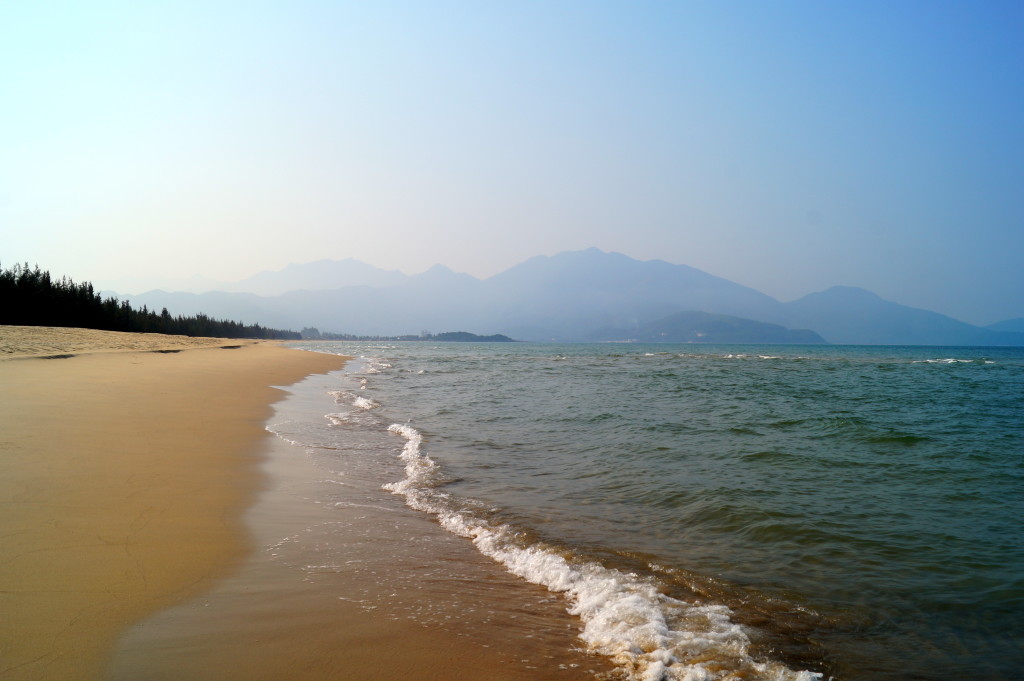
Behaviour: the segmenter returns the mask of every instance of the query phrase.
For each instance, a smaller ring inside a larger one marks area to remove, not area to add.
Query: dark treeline
[[[119,301],[114,297],[103,298],[94,289],[91,283],[76,284],[66,276],[54,281],[49,272],[29,267],[27,263],[7,269],[0,267],[0,324],[11,325],[74,327],[116,331],[157,333],[205,337],[281,339],[300,339],[299,333],[211,318],[201,314],[191,317],[173,316],[165,308],[159,313],[146,309],[136,310],[126,301]]]

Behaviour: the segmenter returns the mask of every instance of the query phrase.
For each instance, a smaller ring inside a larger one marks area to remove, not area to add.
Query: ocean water
[[[278,434],[313,450],[341,480],[350,469],[369,482],[366,497],[396,495],[409,513],[425,514],[506,571],[546,588],[573,615],[581,648],[614,664],[614,679],[678,679],[1007,680],[1024,678],[1024,350],[999,348],[372,343],[296,343],[296,347],[357,357],[328,384],[318,385],[323,414],[310,414],[308,427],[292,419]]]

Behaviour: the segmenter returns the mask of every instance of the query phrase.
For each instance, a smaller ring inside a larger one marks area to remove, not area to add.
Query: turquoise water
[[[352,388],[337,398],[365,416],[360,427],[394,432],[392,450],[378,455],[405,457],[405,479],[384,481],[414,509],[433,514],[446,529],[463,535],[512,572],[561,594],[581,622],[581,638],[594,653],[609,656],[630,678],[751,678],[923,679],[1017,679],[1024,668],[1024,355],[1022,349],[912,347],[317,343],[304,346],[363,358],[349,369]]]

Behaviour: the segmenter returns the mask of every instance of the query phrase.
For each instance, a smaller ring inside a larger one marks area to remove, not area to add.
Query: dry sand
[[[48,357],[55,358],[67,354],[87,354],[134,351],[172,352],[178,350],[207,347],[234,347],[254,344],[259,341],[216,338],[200,338],[176,335],[133,333],[59,327],[0,326],[0,358]]]
[[[344,358],[287,349],[271,343],[66,329],[0,326],[0,453],[0,680],[61,679],[70,681],[102,678],[116,639],[124,629],[149,613],[193,596],[239,563],[249,546],[239,517],[260,483],[257,467],[267,436],[263,425],[279,392],[270,386],[292,384],[306,375],[341,368]]]
[[[423,681],[476,678],[492,681],[579,681],[608,667],[576,650],[575,625],[560,603],[541,588],[512,577],[422,514],[362,515],[357,508],[342,519],[309,502],[303,489],[320,476],[264,428],[282,392],[268,386],[288,386],[309,375],[340,368],[345,358],[286,349],[275,343],[0,326],[0,681],[181,681],[256,681],[414,678]],[[328,527],[332,545],[368,571],[328,571],[318,576],[281,569],[262,544],[306,527]],[[454,630],[399,615],[435,604],[466,610]],[[463,584],[417,578],[433,572],[431,561],[462,563]],[[391,614],[357,605],[373,588],[395,605]],[[416,540],[429,538],[435,549],[419,555]]]
[[[564,601],[542,588],[518,579],[478,552],[471,543],[442,529],[432,517],[408,509],[401,498],[378,489],[372,497],[361,492],[368,470],[346,467],[340,477],[316,466],[304,448],[277,437],[269,445],[263,465],[268,482],[245,517],[256,547],[239,568],[198,596],[143,620],[123,635],[110,668],[109,681],[336,681],[340,679],[442,681],[471,678],[489,681],[583,681],[608,668],[604,660],[578,652],[578,621],[566,614]],[[303,394],[275,404],[274,423],[303,417]],[[318,375],[306,381],[322,389],[331,382]],[[334,403],[323,389],[324,407]]]

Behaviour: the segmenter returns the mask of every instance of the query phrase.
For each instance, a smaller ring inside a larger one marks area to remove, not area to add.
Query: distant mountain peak
[[[825,343],[824,339],[813,331],[788,329],[780,325],[760,322],[728,315],[723,315],[697,311],[681,311],[644,324],[634,329],[605,329],[597,332],[593,335],[594,340],[613,341],[630,340],[644,342],[699,343],[817,344]]]
[[[820,294],[826,294],[867,297],[877,299],[882,299],[876,293],[860,287],[843,285],[839,285],[828,288]]]
[[[797,300],[811,300],[846,301],[850,302],[861,301],[880,301],[884,300],[877,294],[861,287],[842,285],[833,286],[821,291],[810,293]]]
[[[397,270],[383,270],[352,258],[340,260],[323,259],[307,263],[291,263],[278,271],[265,271],[231,285],[233,291],[254,293],[260,295],[278,295],[295,290],[328,290],[354,286],[388,287],[402,283],[408,277]]]
[[[411,276],[410,280],[420,281],[441,282],[466,283],[475,283],[480,281],[469,274],[456,272],[444,265],[440,264],[436,264],[427,270],[421,273]]]
[[[436,264],[421,273],[412,276],[415,277],[435,277],[466,276],[471,276],[469,275],[463,275],[442,264]]]
[[[1024,333],[1024,317],[1005,320],[987,326],[986,328],[993,331],[1000,332]]]
[[[482,281],[439,264],[415,276],[377,268],[352,258],[289,265],[276,272],[264,272],[231,286],[236,293],[212,292],[199,296],[158,293],[132,297],[134,305],[165,306],[177,314],[203,313],[283,328],[311,326],[338,333],[400,335],[426,328],[469,328],[489,334],[498,332],[528,340],[585,340],[604,328],[632,334],[643,329],[653,338],[704,341],[713,338],[778,339],[773,342],[820,342],[808,328],[830,342],[864,344],[1024,345],[1021,320],[1008,320],[988,329],[972,326],[937,313],[903,306],[856,286],[836,286],[784,304],[753,289],[686,265],[656,260],[643,261],[595,247],[534,257]]]

